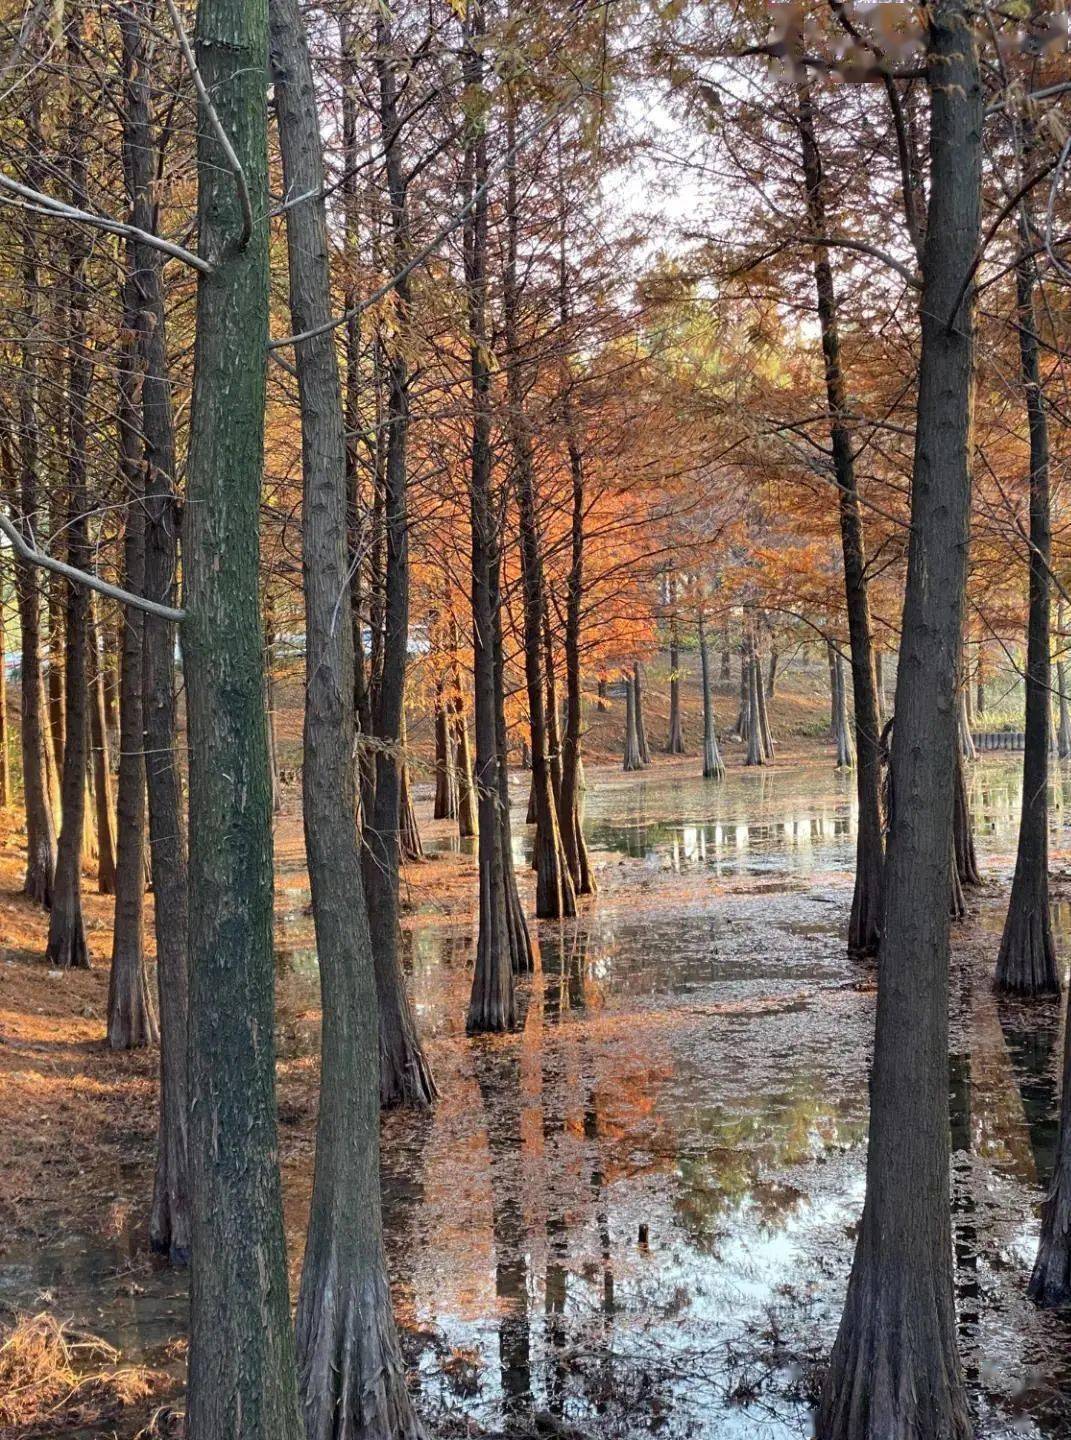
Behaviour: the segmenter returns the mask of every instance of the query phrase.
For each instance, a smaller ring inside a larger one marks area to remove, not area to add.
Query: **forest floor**
[[[155,1154],[156,1052],[111,1053],[104,1040],[112,906],[86,875],[84,898],[92,969],[58,974],[42,966],[46,917],[20,896],[24,843],[17,815],[0,815],[0,1126],[6,1139],[0,1174],[0,1272],[39,1280],[34,1248],[70,1244],[61,1286],[38,1285],[36,1303],[0,1319],[0,1433],[2,1439],[60,1432],[84,1435],[174,1434],[181,1393],[185,1298],[180,1276],[165,1283],[143,1244]],[[276,832],[280,1147],[292,1283],[299,1271],[312,1170],[318,1067],[318,998],[309,963],[311,937],[297,785],[290,782]],[[465,961],[475,889],[474,857],[454,847],[451,822],[431,822],[425,783],[417,772],[418,814],[430,858],[407,868],[403,881],[407,957],[420,968],[425,943],[435,945],[438,968],[418,1004],[440,1080],[457,1095],[465,1091],[471,1049],[460,1027]],[[802,890],[794,881],[681,866],[650,873],[649,861],[630,860],[627,840],[623,856],[600,872],[608,910],[634,915],[637,906],[666,910],[670,924],[713,895],[724,894],[753,925],[769,894]],[[828,742],[818,737],[829,712],[811,684],[789,682],[773,705],[772,725],[783,741],[770,774],[773,785],[830,763]],[[772,997],[746,992],[698,1009],[683,998],[658,1014],[657,1024],[680,1028],[736,1013],[788,1012],[804,1003],[805,990],[781,986]],[[994,921],[1004,900],[1009,855],[998,854],[1002,878],[988,882],[974,920],[956,930],[957,967],[974,975],[991,963]],[[592,716],[590,749],[605,760],[589,764],[589,792],[609,795],[603,807],[613,824],[614,794],[631,804],[618,764],[608,760],[620,747],[620,701],[607,716]],[[403,1194],[417,1183],[409,1163],[415,1143],[409,1119],[391,1114],[384,1122],[385,1184]],[[649,776],[674,788],[694,783],[698,691],[686,686],[685,718],[692,754],[657,758]],[[411,1358],[426,1363],[427,1323],[409,1285],[400,1283],[396,1299]],[[591,1011],[586,1039],[600,1053],[627,1020],[609,1005]],[[438,1364],[462,1392],[476,1355],[460,1343],[439,1348]],[[461,1146],[483,1143],[469,1119],[446,1106],[448,1131]],[[821,870],[804,875],[808,891],[829,884],[839,907],[845,902],[844,875]],[[299,731],[295,713],[283,713],[279,729],[284,772]],[[865,970],[848,983],[848,1005],[867,1007],[874,976]],[[786,929],[805,936],[822,929],[805,908],[786,911]],[[653,749],[666,725],[658,691],[647,706]],[[483,1042],[488,1065],[500,1066],[512,1043],[507,1040]],[[495,1071],[486,1082],[478,1054],[479,1091],[487,1104],[501,1078]],[[723,686],[717,699],[721,716],[732,708],[732,689]],[[87,1337],[97,1331],[116,1340],[116,1349],[94,1345]],[[742,765],[739,745],[726,745],[729,767]],[[549,982],[540,981],[541,1014],[547,1014]],[[483,1433],[464,1417],[457,1432]],[[1067,882],[1061,870],[1054,881],[1057,898]],[[67,1332],[60,1325],[70,1315],[78,1328]],[[464,1206],[451,1223],[464,1227]]]

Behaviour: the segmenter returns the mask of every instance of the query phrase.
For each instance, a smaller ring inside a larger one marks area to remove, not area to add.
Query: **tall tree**
[[[379,1177],[379,1096],[376,981],[356,830],[352,629],[336,620],[347,583],[347,476],[341,388],[333,328],[323,165],[317,100],[303,23],[296,0],[270,0],[271,56],[286,197],[298,199],[287,210],[290,309],[295,348],[302,426],[302,546],[306,623],[306,691],[304,725],[303,817],[322,990],[321,1084],[312,1203],[297,1315],[297,1349],[307,1433],[311,1440],[417,1440],[421,1433],[410,1402],[393,1318],[383,1250]]]
[[[150,1224],[150,1244],[177,1265],[188,1262],[190,1245],[187,1097],[188,925],[188,874],[184,818],[176,736],[175,626],[150,612],[144,616],[142,640],[142,698],[150,867],[153,891],[160,1049],[160,1084],[157,1153]],[[132,221],[139,231],[133,241],[132,296],[141,375],[140,395],[144,474],[144,589],[148,599],[174,607],[178,567],[178,517],[175,493],[176,458],[161,254],[141,237],[155,229],[156,143],[151,106],[152,79],[146,40],[149,0],[138,0],[121,14],[124,81],[124,121]]]
[[[856,784],[859,810],[854,891],[849,923],[848,944],[852,954],[876,954],[881,928],[883,852],[883,829],[881,805],[881,748],[865,543],[841,351],[837,297],[828,247],[820,243],[827,233],[825,180],[810,83],[805,80],[798,87],[798,122],[807,199],[808,226],[816,242],[813,251],[813,269],[822,346],[833,464],[837,488],[855,714]],[[838,671],[838,764],[848,762],[843,682]]]
[[[258,566],[268,326],[267,111],[268,22],[266,0],[199,0],[195,59],[205,88],[198,111],[198,252],[213,268],[199,275],[195,364],[184,544],[187,615],[182,627],[190,754],[189,1119],[192,1260],[187,1431],[192,1440],[230,1440],[240,1434],[300,1440],[304,1432],[298,1397],[282,1215],[275,1095],[271,805]],[[225,146],[204,97],[211,97]]]
[[[956,735],[956,691],[968,550],[974,330],[973,298],[966,294],[979,237],[983,106],[979,62],[971,18],[962,0],[939,0],[927,9],[927,80],[931,105],[929,214],[923,257],[920,360],[908,563],[891,767],[894,802],[885,878],[885,906],[872,1078],[866,1196],[842,1320],[821,1397],[815,1430],[822,1440],[869,1440],[897,1436],[923,1440],[957,1440],[972,1433],[957,1348],[949,1196],[948,1047],[949,898]]]

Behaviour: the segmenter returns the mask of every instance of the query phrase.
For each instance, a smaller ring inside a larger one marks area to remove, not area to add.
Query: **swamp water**
[[[530,1431],[591,1436],[806,1437],[818,1366],[834,1337],[863,1194],[868,1056],[873,1016],[873,972],[849,962],[842,949],[855,835],[853,778],[816,765],[755,772],[733,769],[723,786],[683,778],[676,767],[643,777],[596,773],[585,817],[602,893],[576,921],[537,926],[543,970],[524,990],[526,1025],[514,1036],[468,1041],[462,1032],[473,954],[472,925],[416,905],[404,931],[412,994],[444,1098],[429,1116],[389,1115],[384,1124],[384,1201],[395,1298],[429,1422],[451,1433]],[[1002,919],[1001,896],[981,894],[963,931],[968,956],[953,968],[950,1079],[953,1208],[962,1353],[981,1436],[1071,1437],[1071,1319],[1037,1313],[1025,1298],[1043,1188],[1052,1167],[1058,1087],[1060,1006],[998,1007],[987,982]],[[151,1354],[182,1326],[182,1285],[164,1271],[124,1286],[128,1250],[78,1236],[58,1246],[0,1258],[0,1299],[69,1314],[134,1355]],[[1017,761],[992,759],[972,767],[972,797],[980,855],[987,874],[1006,878],[1012,866],[1019,802]],[[285,857],[278,941],[281,993],[314,1006],[317,981],[299,859]],[[1058,777],[1053,796],[1053,868],[1060,873],[1071,845],[1071,789]],[[448,824],[425,822],[425,847],[452,847]],[[517,862],[525,864],[528,833],[515,815]],[[1071,938],[1063,904],[1055,906],[1064,953]],[[282,1055],[308,1037],[282,1027]]]

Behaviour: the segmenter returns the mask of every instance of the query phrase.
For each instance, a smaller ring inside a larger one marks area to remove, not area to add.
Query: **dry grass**
[[[124,1411],[144,1403],[165,1384],[174,1383],[163,1373],[139,1367],[119,1366],[119,1352],[100,1338],[73,1329],[48,1313],[17,1315],[0,1334],[0,1437],[31,1429],[37,1433],[62,1430],[71,1426],[97,1426],[114,1420]]]

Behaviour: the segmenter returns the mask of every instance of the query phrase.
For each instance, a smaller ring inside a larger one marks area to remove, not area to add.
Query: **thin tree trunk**
[[[66,606],[65,724],[62,783],[62,820],[46,953],[50,968],[89,967],[81,900],[81,879],[89,725],[89,593],[83,586],[68,584]],[[67,505],[67,554],[70,563],[85,571],[92,563],[88,532],[87,451],[88,440],[87,407],[91,375],[91,361],[88,346],[88,290],[85,272],[88,255],[87,239],[72,226],[68,240],[69,327]],[[85,115],[80,89],[72,84],[69,104],[70,184],[72,203],[78,205],[84,199],[86,171],[84,144]],[[67,37],[69,64],[78,56],[81,25],[78,21]]]
[[[119,718],[120,722],[117,821],[116,897],[108,1003],[108,1044],[113,1049],[128,1049],[158,1042],[159,1032],[151,1000],[144,953],[146,787],[144,754],[143,681],[143,613],[131,606],[123,616]],[[120,360],[118,405],[119,473],[128,497],[124,543],[124,586],[133,594],[143,594],[145,579],[144,521],[140,494],[143,476],[137,398],[136,309],[133,273],[134,258],[131,247],[124,297],[124,330],[128,336]],[[123,147],[130,190],[129,141]]]
[[[607,698],[607,681],[605,675],[599,675],[597,678],[597,686],[596,707],[599,713],[607,713],[609,709]]]
[[[544,684],[553,684],[552,655],[544,673],[545,594],[532,444],[526,411],[525,376],[522,364],[518,316],[520,301],[517,268],[519,218],[516,167],[516,123],[513,96],[507,99],[506,142],[509,158],[506,169],[506,250],[502,304],[507,373],[508,430],[517,502],[522,574],[524,661],[531,736],[531,781],[535,826],[533,865],[536,877],[536,917],[558,919],[575,914],[575,896],[558,823],[559,784],[557,798],[552,780],[547,699]],[[552,697],[548,715],[553,719],[556,706]]]
[[[838,694],[836,714],[838,766],[856,763],[856,787],[859,812],[855,879],[848,937],[849,953],[864,955],[876,953],[881,931],[884,846],[881,800],[881,734],[884,699],[875,660],[868,588],[866,546],[854,460],[854,446],[847,414],[849,406],[840,347],[838,301],[827,247],[818,247],[813,251],[813,268],[822,339],[827,404],[837,488],[854,703],[856,756],[852,756],[842,664],[839,654],[836,659]],[[809,84],[799,86],[801,147],[808,201],[809,222],[816,235],[826,235],[827,219],[823,168]]]
[[[27,857],[24,894],[46,908],[51,905],[56,865],[56,838],[50,792],[46,700],[41,665],[41,615],[38,576],[28,562],[15,557],[15,578],[21,636],[21,748],[24,804],[27,833]],[[17,515],[24,536],[36,526],[38,504],[39,427],[38,418],[38,260],[32,220],[23,230],[21,271],[23,318],[23,338],[20,348],[18,376],[19,433]],[[32,167],[28,174],[32,184],[36,177]],[[35,141],[35,126],[31,125],[31,142]],[[36,118],[36,104],[27,113]]]
[[[495,610],[498,602],[498,543],[491,493],[491,409],[487,293],[488,203],[488,151],[486,127],[471,127],[466,143],[464,181],[469,207],[463,234],[469,339],[472,422],[470,457],[470,499],[474,681],[474,713],[476,748],[475,785],[478,798],[479,915],[477,949],[467,1023],[469,1032],[510,1030],[517,1021],[505,868],[512,858],[503,854],[500,808],[500,757],[496,720]],[[465,21],[461,76],[470,96],[485,95],[483,45],[485,26],[482,6],[472,5]]]
[[[703,699],[704,741],[703,756],[703,778],[723,780],[725,772],[717,741],[708,651],[702,611],[699,613],[698,623]]]
[[[154,900],[160,1040],[160,1087],[157,1156],[149,1231],[151,1247],[178,1265],[188,1263],[191,1242],[187,1120],[188,882],[184,819],[176,737],[175,627],[151,614],[143,618],[143,710],[150,863]],[[174,494],[175,452],[161,258],[157,249],[135,239],[133,246],[137,338],[142,371],[141,410],[144,444],[144,506],[145,592],[149,598],[174,606],[176,598],[178,520]],[[148,0],[139,0],[120,15],[124,70],[124,123],[128,137],[133,223],[146,232],[154,229],[155,145],[150,100],[152,79],[146,45]]]
[[[380,115],[390,207],[391,266],[400,277],[394,287],[394,341],[387,352],[388,414],[384,482],[383,632],[372,718],[377,742],[374,760],[374,794],[365,812],[363,869],[379,1002],[380,1096],[382,1106],[429,1105],[438,1093],[420,1041],[402,967],[399,946],[399,887],[402,753],[405,685],[409,631],[409,526],[407,513],[409,380],[405,341],[410,317],[410,284],[404,272],[410,253],[407,183],[403,164],[391,19],[384,9],[377,18],[375,62],[379,84]]]
[[[635,695],[635,720],[638,746],[641,762],[644,767],[649,766],[651,762],[651,755],[644,717],[643,689],[640,666],[638,661],[633,661],[633,683]]]
[[[766,690],[768,699],[773,699],[775,695],[775,688],[778,675],[778,670],[779,654],[776,646],[771,646],[770,656],[768,670],[768,677]]]
[[[955,782],[955,797],[953,827],[955,867],[958,881],[962,885],[978,886],[983,883],[978,865],[974,839],[965,770],[961,755],[957,759]]]
[[[747,644],[747,703],[748,715],[747,728],[748,732],[747,751],[745,762],[746,766],[760,766],[767,763],[767,759],[762,731],[759,696],[760,674],[756,648],[753,637],[749,637]]]
[[[922,335],[907,575],[891,771],[895,798],[885,877],[885,902],[872,1078],[866,1195],[845,1306],[814,1427],[823,1440],[872,1440],[910,1436],[914,1440],[966,1440],[972,1431],[957,1348],[949,1193],[948,1045],[949,900],[956,744],[954,703],[961,641],[969,532],[973,338],[971,300],[963,304],[979,237],[982,98],[975,38],[961,0],[946,0],[928,13],[931,189],[920,308]]]
[[[401,734],[399,783],[399,841],[402,860],[411,863],[419,863],[425,859],[409,781],[409,767],[407,755],[407,730],[403,711]]]
[[[680,693],[680,658],[678,620],[676,613],[671,617],[670,646],[669,652],[670,666],[670,710],[666,753],[673,755],[683,754],[685,750],[681,712]]]
[[[755,683],[757,695],[761,738],[766,760],[771,761],[774,757],[774,744],[768,714],[761,662],[761,658],[756,646],[755,657]]]
[[[1030,513],[1029,606],[1025,683],[1026,707],[1022,804],[1016,861],[1007,915],[996,964],[995,985],[998,991],[1028,996],[1059,994],[1060,984],[1049,906],[1048,775],[1051,725],[1050,586],[1051,531],[1048,423],[1040,369],[1035,297],[1036,275],[1034,258],[1028,257],[1017,264],[1017,324],[1020,346],[1020,369],[1027,413],[1030,447],[1029,509]],[[1019,229],[1020,246],[1028,253],[1034,232],[1024,210]]]
[[[626,679],[626,712],[623,768],[627,771],[634,771],[644,768],[640,754],[636,722],[635,689],[632,677],[630,674]]]
[[[847,690],[843,656],[838,649],[834,661],[836,680],[837,724],[836,728],[837,768],[844,769],[855,768],[856,754],[848,712]]]
[[[322,1069],[313,1193],[297,1316],[298,1365],[308,1440],[417,1440],[422,1433],[409,1399],[387,1283],[380,1204],[376,985],[355,821],[353,629],[335,622],[347,581],[347,488],[345,442],[338,364],[333,334],[328,331],[295,347],[301,411],[304,494],[302,556],[307,630],[303,813],[322,992]],[[286,194],[317,197],[287,211],[291,327],[296,334],[326,324],[332,312],[323,166],[316,91],[297,0],[271,0],[271,57]]]
[[[182,626],[189,746],[189,1139],[192,1259],[186,1428],[190,1440],[232,1440],[239,1435],[304,1440],[287,1281],[275,1098],[272,819],[258,571],[269,300],[267,154],[267,0],[199,0],[196,57],[205,85],[244,172],[253,223],[246,237],[238,187],[210,123],[201,112],[197,148],[199,249],[214,265],[197,283],[197,343],[183,527],[186,616]]]
[[[105,895],[115,895],[117,886],[117,850],[116,815],[112,784],[112,769],[105,704],[105,689],[100,641],[100,627],[91,600],[89,621],[90,649],[90,733],[92,745],[93,783],[97,842],[98,892]]]
[[[473,766],[468,727],[460,685],[460,669],[457,658],[456,629],[453,636],[452,685],[450,705],[452,720],[452,729],[456,744],[455,767],[458,784],[458,808],[457,813],[460,839],[474,838],[478,832],[477,800],[473,775]]]
[[[433,819],[456,819],[458,814],[458,782],[450,731],[451,727],[450,715],[447,707],[443,677],[436,678],[434,719],[435,729],[435,789],[433,811]]]

